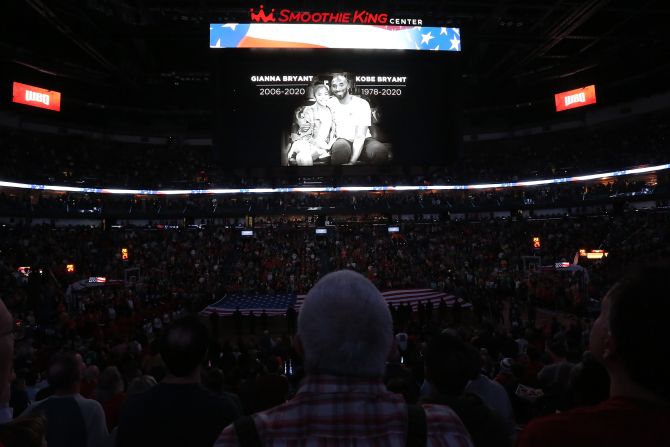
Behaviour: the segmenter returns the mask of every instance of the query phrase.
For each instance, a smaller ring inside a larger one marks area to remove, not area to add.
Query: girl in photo
[[[329,157],[331,148],[335,140],[334,131],[333,114],[327,104],[330,97],[328,85],[318,84],[314,87],[315,104],[299,108],[296,112],[297,131],[291,134],[292,143],[288,155],[289,163],[294,156],[296,165],[303,166],[312,166],[315,160]]]

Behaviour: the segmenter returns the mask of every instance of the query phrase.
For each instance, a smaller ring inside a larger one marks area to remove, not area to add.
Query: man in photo
[[[331,92],[332,96],[329,100],[328,105],[332,112],[335,128],[335,139],[331,151],[331,165],[354,164],[359,161],[371,164],[387,163],[389,157],[388,150],[384,144],[371,137],[370,131],[371,121],[371,109],[369,104],[366,100],[351,94],[350,89],[350,82],[345,73],[332,73]]]

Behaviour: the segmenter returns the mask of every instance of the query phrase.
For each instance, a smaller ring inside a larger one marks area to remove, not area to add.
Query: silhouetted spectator
[[[46,444],[45,436],[46,432],[46,421],[43,415],[37,414],[35,415],[27,415],[19,417],[6,423],[0,424],[0,445],[7,447],[44,447]]]
[[[670,302],[667,295],[667,281],[670,276],[670,268],[666,266],[651,266],[630,273],[610,289],[602,302],[600,315],[594,324],[591,332],[590,349],[593,354],[606,368],[610,376],[610,398],[596,406],[580,408],[531,421],[521,434],[517,445],[521,447],[584,446],[604,445],[612,447],[637,445],[652,446],[670,446],[670,381],[670,344],[662,334],[667,333],[667,317],[670,313]]]
[[[454,410],[463,422],[472,437],[475,447],[492,446],[510,446],[512,441],[508,428],[500,415],[490,408],[476,395],[465,392],[465,387],[472,378],[479,376],[479,356],[477,350],[454,336],[446,334],[441,334],[432,338],[428,344],[424,356],[426,379],[430,385],[431,391],[429,395],[422,398],[422,402],[431,402],[447,405]]]
[[[95,395],[96,400],[102,404],[106,419],[108,430],[111,430],[118,425],[119,418],[121,407],[126,399],[126,394],[124,391],[124,383],[118,368],[111,366],[106,368],[100,375]]]
[[[54,392],[52,396],[33,404],[26,410],[26,414],[34,414],[40,412],[44,414],[48,422],[46,437],[49,447],[92,447],[104,445],[108,442],[108,434],[103,407],[96,401],[82,397],[79,393],[79,389],[81,378],[81,370],[80,365],[74,354],[66,353],[54,355],[47,372],[47,377]]]
[[[151,445],[170,446],[205,446],[210,447],[223,427],[235,420],[239,415],[230,401],[224,397],[215,395],[201,385],[201,364],[205,358],[209,341],[207,329],[196,316],[187,316],[175,321],[165,329],[161,339],[161,354],[169,373],[162,382],[142,393],[129,397],[122,410],[118,430],[117,443],[118,447]]]

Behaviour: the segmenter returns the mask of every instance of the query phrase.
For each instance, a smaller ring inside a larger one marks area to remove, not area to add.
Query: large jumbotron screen
[[[459,78],[460,29],[423,26],[421,19],[406,20],[413,25],[391,25],[401,20],[388,14],[352,13],[298,13],[287,10],[266,11],[263,18],[251,10],[252,23],[210,24],[210,45],[216,65],[216,145],[223,162],[229,166],[261,166],[416,165],[445,162],[455,156],[459,139]]]

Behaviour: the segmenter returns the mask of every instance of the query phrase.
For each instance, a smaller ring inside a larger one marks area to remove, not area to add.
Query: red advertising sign
[[[60,112],[61,94],[62,93],[24,84],[16,82],[13,83],[13,102]]]
[[[406,26],[423,26],[422,19],[390,17],[389,13],[375,13],[364,10],[356,10],[348,12],[320,11],[316,12],[300,11],[296,11],[288,9],[274,10],[276,9],[265,10],[263,5],[261,5],[257,12],[254,8],[250,8],[250,18],[252,23],[323,23],[389,25]]]
[[[586,87],[555,94],[556,111],[558,112],[583,106],[596,103],[595,85],[591,85]]]

